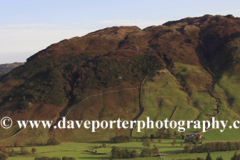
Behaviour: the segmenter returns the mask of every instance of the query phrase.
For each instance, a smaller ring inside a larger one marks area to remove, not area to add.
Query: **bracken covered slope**
[[[217,116],[222,119],[233,120],[239,118],[240,92],[235,88],[239,88],[240,52],[240,19],[232,16],[216,16],[206,15],[202,17],[188,18],[177,21],[168,22],[162,25],[148,27],[142,30],[137,27],[115,27],[107,28],[94,32],[82,37],[76,37],[53,44],[29,58],[26,64],[15,69],[3,77],[0,83],[1,116],[10,115],[14,120],[21,119],[56,119],[60,116],[68,114],[68,119],[115,119],[119,118],[131,120],[138,116],[140,112],[139,105],[139,95],[142,94],[142,104],[145,110],[140,119],[149,116],[153,119],[164,119],[171,116],[176,106],[180,106],[172,118],[179,119],[208,119],[212,116]],[[88,130],[53,130],[61,141],[86,141],[107,140],[114,135],[129,135],[130,130],[100,130],[96,135]],[[143,90],[139,94],[139,87],[143,79],[148,75],[148,79],[143,86]],[[74,108],[70,107],[90,96],[94,96]],[[28,141],[23,132],[16,140],[21,141]],[[39,138],[39,142],[45,140]]]

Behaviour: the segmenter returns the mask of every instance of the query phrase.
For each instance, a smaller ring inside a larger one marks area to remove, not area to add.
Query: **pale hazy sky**
[[[236,17],[240,17],[240,1],[236,0],[153,0],[122,0],[120,1],[108,0],[41,0],[0,0],[0,63],[23,62],[30,56],[52,44],[62,40],[77,36],[82,36],[90,32],[107,27],[126,25],[135,25],[141,28],[153,25],[160,25],[166,21],[175,20],[187,17],[191,17],[202,16],[206,14],[219,15],[224,15],[231,14]]]

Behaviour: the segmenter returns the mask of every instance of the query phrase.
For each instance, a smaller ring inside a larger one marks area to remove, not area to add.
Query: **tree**
[[[178,134],[178,132],[176,131],[174,131],[174,135],[177,136]]]
[[[28,102],[25,100],[20,103],[20,108],[23,109],[29,109],[30,107],[29,102]]]
[[[118,143],[129,142],[130,140],[131,139],[127,136],[120,135],[122,136],[116,136],[111,138],[110,141],[113,143]]]
[[[5,152],[6,152],[6,148],[4,146],[0,146],[0,151]]]
[[[31,151],[33,155],[37,150],[36,149],[36,148],[32,148],[32,150]]]
[[[61,158],[57,157],[52,157],[52,159],[50,160],[61,160]]]
[[[0,160],[7,160],[8,159],[8,155],[7,154],[0,151]]]
[[[138,157],[138,152],[136,150],[132,150],[131,153],[131,158],[135,158]]]
[[[217,158],[216,160],[223,160],[222,156],[218,157]]]
[[[153,141],[154,137],[154,135],[152,133],[150,137],[151,141]]]
[[[9,156],[14,156],[15,154],[14,148],[13,150],[12,148],[9,152]]]
[[[154,154],[158,154],[159,152],[159,148],[158,147],[154,147],[153,152],[154,150]]]
[[[148,148],[142,150],[140,155],[143,157],[148,157],[152,156],[152,150]]]
[[[173,142],[176,143],[176,139],[174,139]]]
[[[172,138],[173,134],[170,128],[168,128],[167,133],[168,138]]]
[[[19,147],[19,142],[15,142],[14,145],[14,147]]]
[[[131,151],[132,150],[128,149],[123,150],[125,151],[124,158],[131,158]]]
[[[103,142],[102,147],[106,148],[106,144],[104,143]]]
[[[197,135],[196,137],[196,141],[199,142],[200,142],[201,138],[200,139],[200,135]]]
[[[151,139],[149,138],[145,138],[142,144],[144,146],[150,147],[151,141]]]
[[[56,145],[60,144],[60,142],[54,138],[49,138],[47,142],[48,145]]]
[[[62,160],[69,160],[69,157],[62,157]]]
[[[164,136],[164,128],[160,128],[162,129],[158,130],[157,135],[159,138],[163,138]]]
[[[231,159],[232,160],[239,160],[238,157],[237,153],[236,151],[234,155]]]
[[[21,153],[24,155],[28,155],[29,153],[29,152],[25,147],[21,147]]]
[[[111,152],[112,158],[120,158],[119,150],[121,149],[117,148],[119,147],[113,146]]]
[[[206,159],[207,160],[212,160],[211,155],[210,157],[210,152],[208,152]]]
[[[113,146],[111,151],[112,157],[113,159],[128,158],[134,158],[138,157],[138,152],[134,150],[131,151],[130,149],[120,149],[117,147]]]
[[[190,151],[190,146],[188,145],[187,144],[184,148],[184,153],[189,153]]]
[[[181,137],[182,135],[182,139],[186,139],[186,135],[183,135],[182,133]]]

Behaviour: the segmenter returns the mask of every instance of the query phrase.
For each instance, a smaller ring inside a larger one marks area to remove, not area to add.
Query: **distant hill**
[[[240,88],[240,19],[231,15],[223,16],[206,15],[201,17],[185,18],[177,21],[173,21],[157,26],[152,26],[142,29],[135,26],[110,27],[90,33],[85,36],[63,40],[50,46],[28,58],[27,63],[7,73],[0,83],[0,97],[1,109],[0,116],[11,115],[14,121],[18,119],[50,119],[59,120],[61,116],[67,115],[67,119],[87,120],[98,119],[98,120],[119,118],[128,120],[138,118],[144,120],[144,117],[149,116],[153,119],[163,119],[172,117],[174,119],[209,119],[213,116],[218,116],[219,119],[226,119],[232,122],[235,119],[240,119],[240,91],[236,88]],[[92,133],[88,130],[44,130],[37,132],[21,132],[21,141],[28,141],[29,133],[38,144],[46,140],[47,135],[53,134],[61,141],[104,141],[116,135],[129,135],[131,131],[122,129],[100,130],[96,133]],[[149,130],[142,133],[132,133],[136,136],[155,134],[157,132]]]
[[[25,64],[21,62],[14,62],[16,63],[12,63],[0,64],[0,79],[2,75],[6,73],[11,71],[13,69],[19,66]]]

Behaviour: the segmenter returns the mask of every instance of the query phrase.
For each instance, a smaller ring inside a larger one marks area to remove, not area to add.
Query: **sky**
[[[73,37],[80,36],[79,37],[91,32],[108,27],[117,26],[137,26],[143,29],[143,28],[154,25],[161,25],[168,21],[177,20],[188,17],[195,17],[202,16],[206,14],[217,15],[226,15],[231,14],[236,17],[240,17],[240,1],[236,0],[153,0],[122,0],[118,1],[110,0],[29,0],[0,0],[0,64],[18,62],[25,62],[27,58],[54,43],[56,43],[64,39],[68,39]]]

